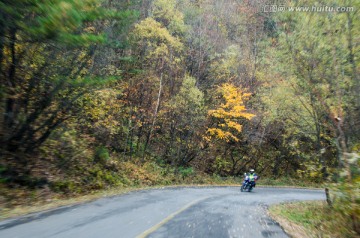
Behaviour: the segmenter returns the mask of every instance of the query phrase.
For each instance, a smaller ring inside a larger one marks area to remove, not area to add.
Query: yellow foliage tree
[[[156,61],[160,59],[163,61],[165,60],[167,63],[171,63],[171,61],[175,61],[175,63],[179,61],[176,57],[175,59],[170,57],[175,53],[179,53],[182,51],[183,45],[179,39],[171,34],[163,25],[152,18],[147,18],[135,25],[135,29],[133,30],[132,35],[140,50],[141,49],[146,49],[146,59],[149,60]]]
[[[245,118],[245,119],[249,120],[255,116],[254,114],[248,113],[246,108],[243,102],[248,99],[251,94],[245,92],[241,89],[229,83],[225,83],[219,87],[218,91],[225,102],[221,104],[218,109],[208,111],[208,115],[213,118],[217,119],[218,122],[216,127],[208,128],[207,132],[211,137],[215,137],[222,140],[228,141],[232,140],[239,141],[239,138],[233,133],[240,133],[242,130],[242,126],[239,122],[239,119]]]

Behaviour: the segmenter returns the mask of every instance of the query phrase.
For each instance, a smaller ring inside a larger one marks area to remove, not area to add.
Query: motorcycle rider
[[[249,179],[249,180],[253,185],[254,188],[256,185],[256,181],[258,178],[257,174],[256,174],[254,169],[250,169],[249,174],[247,175]]]

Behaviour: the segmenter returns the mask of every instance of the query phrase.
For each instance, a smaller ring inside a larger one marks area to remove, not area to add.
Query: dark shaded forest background
[[[290,178],[318,183],[329,182],[342,182],[358,190],[359,184],[360,120],[360,81],[359,77],[360,57],[359,1],[341,0],[326,1],[327,6],[351,6],[353,11],[341,12],[294,12],[286,11],[275,13],[263,11],[270,1],[232,0],[223,1],[211,0],[50,0],[1,0],[0,5],[0,97],[0,132],[1,140],[0,179],[1,189],[8,191],[21,188],[50,190],[57,193],[78,194],[114,186],[172,184],[187,180],[196,183],[207,183],[211,177],[240,176],[252,167],[264,178]],[[322,1],[304,0],[295,2],[281,1],[284,6],[324,6]]]

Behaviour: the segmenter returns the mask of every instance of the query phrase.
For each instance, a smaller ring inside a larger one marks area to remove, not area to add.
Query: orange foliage
[[[249,120],[255,116],[254,114],[248,113],[246,108],[244,104],[244,100],[247,100],[251,94],[247,93],[231,84],[225,83],[219,88],[219,92],[222,96],[225,102],[220,105],[218,109],[208,111],[208,115],[214,118],[220,119],[222,123],[218,123],[217,128],[208,128],[207,132],[210,136],[214,136],[220,139],[228,141],[233,140],[238,141],[239,139],[234,135],[232,131],[240,133],[242,130],[242,125],[238,121],[239,119],[244,118]]]

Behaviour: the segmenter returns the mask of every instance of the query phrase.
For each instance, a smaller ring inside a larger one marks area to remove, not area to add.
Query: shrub
[[[189,177],[189,176],[194,174],[194,171],[192,167],[184,168],[185,167],[180,167],[179,166],[178,171],[180,174],[183,180],[185,180],[185,178]]]
[[[101,146],[97,148],[96,147],[95,154],[94,162],[104,164],[110,159],[110,156],[108,151],[106,147],[102,146]]]

